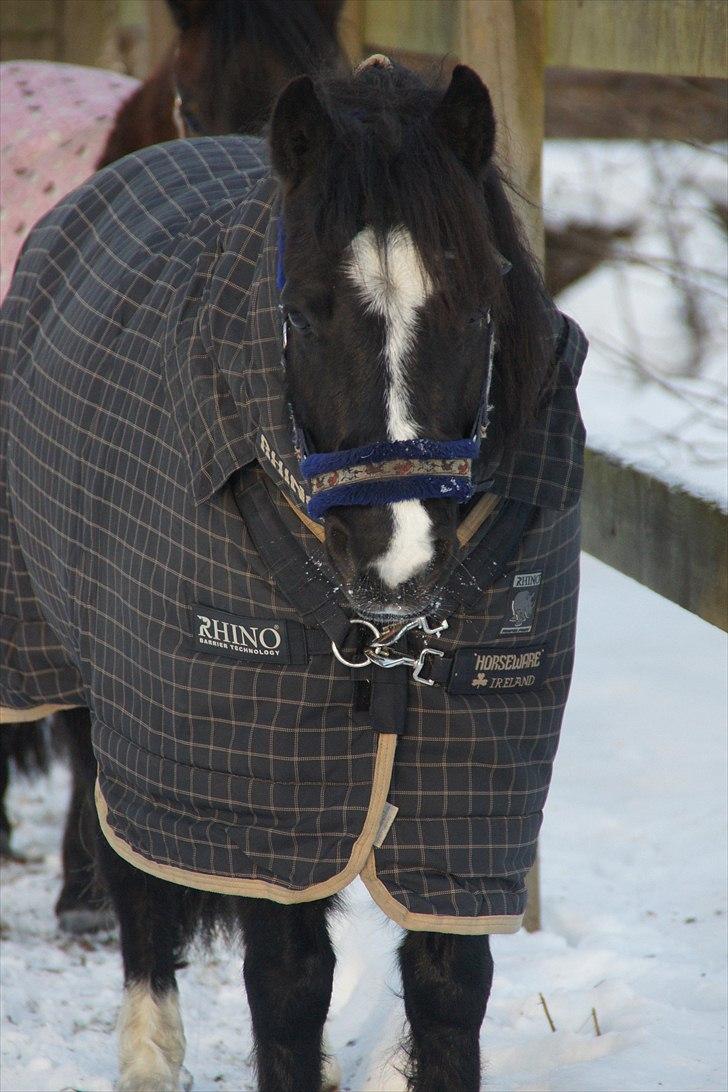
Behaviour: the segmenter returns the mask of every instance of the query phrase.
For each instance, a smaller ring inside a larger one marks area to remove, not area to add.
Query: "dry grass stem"
[[[556,1032],[557,1030],[550,1013],[545,999],[543,994],[541,992],[539,995],[540,1001],[552,1032]]]

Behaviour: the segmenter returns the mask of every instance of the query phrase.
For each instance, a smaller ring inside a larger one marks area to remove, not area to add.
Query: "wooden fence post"
[[[363,58],[365,18],[365,5],[364,0],[346,0],[339,21],[339,36],[348,61],[354,66]]]
[[[543,261],[543,228],[541,212],[541,168],[544,125],[544,0],[461,0],[459,8],[458,54],[460,59],[477,70],[490,90],[498,123],[497,152],[510,170],[516,184],[535,207],[521,202],[518,210],[524,220],[531,245],[539,259]]]
[[[459,7],[458,55],[462,61],[477,70],[490,90],[497,120],[497,152],[509,169],[516,184],[527,200],[518,202],[518,211],[525,225],[532,249],[542,264],[544,257],[544,239],[541,209],[541,169],[544,128],[544,0],[461,0]],[[541,927],[538,858],[527,879],[528,900],[524,926],[531,932]]]
[[[149,71],[153,71],[162,61],[176,36],[176,28],[166,4],[160,4],[155,0],[147,0],[147,31],[148,39]]]

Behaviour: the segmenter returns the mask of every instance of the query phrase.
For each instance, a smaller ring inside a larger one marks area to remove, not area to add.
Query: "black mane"
[[[335,34],[336,21],[344,0],[324,4],[306,0],[212,0],[207,18],[210,36],[210,60],[221,71],[242,39],[252,50],[273,53],[292,72],[310,72],[333,63],[339,57]]]
[[[335,136],[326,149],[316,172],[316,234],[342,249],[366,223],[383,240],[389,228],[400,223],[409,230],[437,290],[433,301],[448,310],[468,300],[474,310],[486,301],[492,309],[498,338],[497,399],[497,431],[512,441],[532,417],[545,380],[552,350],[542,277],[506,195],[508,183],[501,168],[491,160],[477,179],[462,165],[432,119],[443,92],[398,65],[388,68],[373,66],[348,79],[320,77],[316,89],[333,122]],[[513,266],[505,277],[501,276],[499,253]]]
[[[332,71],[345,66],[337,35],[337,24],[343,0],[169,0],[180,31],[182,47],[186,43],[201,58],[189,75],[184,69],[178,72],[178,83],[190,103],[190,113],[196,117],[200,130],[208,134],[237,132],[258,133],[264,129],[277,94],[289,79],[305,73]]]

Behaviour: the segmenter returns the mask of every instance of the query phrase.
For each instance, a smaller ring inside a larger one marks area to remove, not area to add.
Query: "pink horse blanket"
[[[88,178],[94,171],[119,106],[139,85],[138,80],[111,71],[58,63],[27,61],[13,61],[0,64],[0,302],[5,296],[22,243],[37,220],[69,192]]]

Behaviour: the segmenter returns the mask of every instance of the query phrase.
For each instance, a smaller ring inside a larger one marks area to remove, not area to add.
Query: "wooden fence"
[[[155,66],[173,39],[173,25],[165,0],[0,0],[0,60],[38,59],[109,68],[142,78]]]

